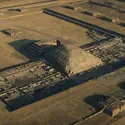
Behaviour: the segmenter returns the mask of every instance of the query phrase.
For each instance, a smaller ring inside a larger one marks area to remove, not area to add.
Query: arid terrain
[[[42,0],[0,0],[0,125],[125,125],[125,46],[125,0]]]

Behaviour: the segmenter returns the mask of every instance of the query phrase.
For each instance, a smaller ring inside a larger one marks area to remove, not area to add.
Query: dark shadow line
[[[13,6],[4,7],[0,8],[0,9],[4,9],[16,7],[22,7],[23,6],[36,4],[45,3],[53,1],[58,1],[56,0],[48,0],[40,2],[35,2],[24,4],[17,5]]]
[[[94,24],[89,23],[79,19],[77,19],[68,15],[63,14],[52,10],[50,9],[44,9],[44,11],[43,12],[48,14],[59,18],[64,20],[75,24],[86,28],[91,30],[95,30],[100,32],[101,33],[107,34],[108,35],[112,37],[116,37],[117,36],[125,38],[125,35],[120,33],[118,33],[114,31],[103,28]]]

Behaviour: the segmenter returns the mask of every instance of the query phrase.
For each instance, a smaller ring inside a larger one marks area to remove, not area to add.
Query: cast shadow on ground
[[[56,94],[63,91],[71,88],[80,84],[82,84],[88,81],[88,80],[95,79],[99,77],[112,72],[120,68],[125,66],[125,60],[123,59],[119,59],[121,60],[117,62],[113,62],[109,64],[105,64],[105,65],[94,68],[89,71],[86,71],[79,75],[76,75],[77,79],[80,79],[80,82],[74,82],[76,81],[72,80],[72,77],[65,81],[60,81],[62,82],[57,83],[53,86],[44,88],[34,92],[33,97],[33,99],[31,96],[29,101],[27,98],[28,97],[20,97],[12,101],[11,104],[16,103],[14,102],[19,102],[20,98],[22,100],[22,99],[27,100],[26,104],[22,104],[18,106],[20,107],[9,108],[12,109],[9,111],[15,110],[24,106],[30,104],[34,102],[48,97]],[[38,41],[26,40],[20,40],[13,42],[8,45],[10,45],[14,48],[19,52],[25,55],[25,49],[31,44]],[[97,106],[97,102],[104,97],[102,96],[104,95],[98,95],[96,94],[89,97],[85,98],[85,101],[86,103],[95,107]],[[21,102],[25,102],[26,101],[21,101]]]
[[[35,58],[30,54],[30,56],[28,52],[27,54],[27,48],[32,44],[36,42],[39,42],[39,40],[32,40],[26,39],[22,39],[20,40],[14,41],[10,43],[7,43],[12,47],[16,50],[16,51],[20,53],[31,60]]]
[[[117,85],[120,89],[125,90],[125,82],[122,82]]]
[[[104,101],[108,98],[107,96],[99,94],[93,94],[95,95],[91,95],[89,96],[84,98],[84,101],[89,105],[96,109],[101,108],[100,106],[99,108],[99,102]]]
[[[116,1],[125,2],[125,0],[118,0]]]
[[[76,83],[70,80],[65,80],[61,81],[55,84],[55,86],[47,87],[41,89],[33,92],[35,93],[31,95],[24,95],[16,98],[10,102],[8,103],[4,102],[6,103],[6,109],[11,112],[23,107],[38,101],[48,97],[56,94],[72,87],[76,85]]]

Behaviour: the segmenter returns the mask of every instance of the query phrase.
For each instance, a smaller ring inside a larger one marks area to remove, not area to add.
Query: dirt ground
[[[87,104],[84,100],[84,99],[90,95],[97,94],[95,93],[101,94],[106,93],[114,89],[118,88],[118,84],[125,80],[125,74],[124,76],[125,68],[123,68],[99,78],[80,85],[63,92],[40,101],[22,108],[13,112],[6,112],[1,109],[0,113],[1,115],[0,120],[2,124],[3,125],[17,125],[15,124],[33,125],[37,124],[38,125],[64,125],[68,125],[74,122],[75,121],[85,117],[92,113],[91,106]],[[103,113],[87,121],[83,121],[82,124],[89,125],[105,125],[105,123],[108,123],[113,119],[104,113]]]
[[[125,28],[115,24],[116,23],[109,22],[102,20],[99,19],[93,16],[91,16],[81,13],[78,11],[72,11],[72,10],[61,7],[53,7],[55,8],[50,8],[53,10],[59,12],[63,14],[69,15],[70,16],[84,21],[90,23],[104,28],[109,29],[116,32],[123,34],[125,34],[124,29],[125,31]]]
[[[13,36],[7,36],[1,32],[0,33],[1,42],[0,44],[2,53],[1,54],[2,61],[1,62],[1,68],[3,68],[9,66],[27,61],[26,57],[23,56],[17,51],[14,49],[20,48],[20,44],[25,44],[25,39],[30,40],[28,41],[42,40],[43,42],[59,38],[68,40],[79,45],[82,45],[89,42],[94,41],[86,35],[86,33],[88,30],[67,22],[45,14],[41,12],[40,7],[38,10],[38,7],[36,11],[36,9],[30,10],[30,14],[32,12],[39,12],[35,14],[32,13],[31,15],[27,16],[27,15],[15,18],[12,17],[11,19],[0,19],[0,27],[1,31],[5,30],[6,29],[17,29],[22,32],[21,33],[21,34]],[[14,16],[13,11],[10,16],[10,18],[13,14]],[[19,44],[19,41],[23,41],[21,42]],[[10,13],[11,12],[7,13],[9,15]],[[27,14],[29,13],[28,11]]]
[[[124,125],[125,119],[124,117],[122,118],[121,119],[117,121],[112,123],[111,125]]]
[[[4,107],[2,102],[0,102],[0,125],[77,125],[72,123],[80,119],[88,116],[93,113],[92,106],[85,102],[85,98],[91,95],[96,94],[104,94],[109,92],[119,87],[120,83],[125,81],[125,67],[111,73],[93,80],[91,80],[78,86],[76,86],[65,91],[32,104],[12,112],[7,111]],[[39,41],[43,41],[43,42],[55,39],[64,39],[70,42],[79,46],[96,41],[87,35],[88,29],[79,26],[63,20],[57,18],[46,14],[41,11],[41,7],[33,8],[29,8],[27,12],[19,13],[5,11],[6,15],[0,16],[0,55],[1,59],[0,60],[0,69],[6,67],[11,66],[28,61],[29,59],[19,52],[22,46],[32,42]],[[120,26],[116,26],[115,24],[109,23],[95,19],[95,17],[90,17],[71,10],[65,9],[57,6],[54,10],[66,13],[83,20],[97,24],[104,27],[113,29],[115,31],[125,34],[125,28],[121,28]],[[101,113],[101,114],[87,121],[83,121],[78,125],[106,125],[111,123],[111,125],[124,125],[124,118],[112,123],[112,118],[105,113]],[[96,6],[91,7],[90,5],[84,3],[84,7],[88,9],[99,11],[106,14],[110,10],[109,16],[113,14],[124,20],[124,14],[119,16],[119,13],[114,10],[109,9],[105,11],[105,8],[100,8]],[[17,29],[22,33],[12,36],[8,36],[2,32],[6,29]],[[0,7],[6,7],[6,3],[8,3],[8,6],[16,5],[20,4],[24,4],[24,1],[20,2],[15,0],[11,3],[5,2],[0,3]],[[35,0],[29,0],[25,2],[26,3],[33,2]],[[36,0],[35,2],[39,2],[41,0]]]
[[[125,20],[125,13],[120,13],[117,9],[113,9],[108,7],[103,7],[105,6],[100,7],[99,5],[91,4],[86,3],[86,4],[83,5],[83,8],[89,10],[93,11],[94,12],[100,12],[100,13],[109,17],[115,17],[120,19],[121,20]]]

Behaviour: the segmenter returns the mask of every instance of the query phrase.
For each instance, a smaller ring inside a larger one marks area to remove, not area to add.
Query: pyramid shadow
[[[26,57],[31,60],[35,58],[34,57],[30,55],[29,57],[29,55],[26,50],[27,50],[27,46],[28,47],[32,44],[36,42],[39,42],[39,40],[32,40],[26,39],[22,39],[20,40],[14,41],[10,43],[8,43],[9,45],[13,47],[16,51],[20,53]]]

